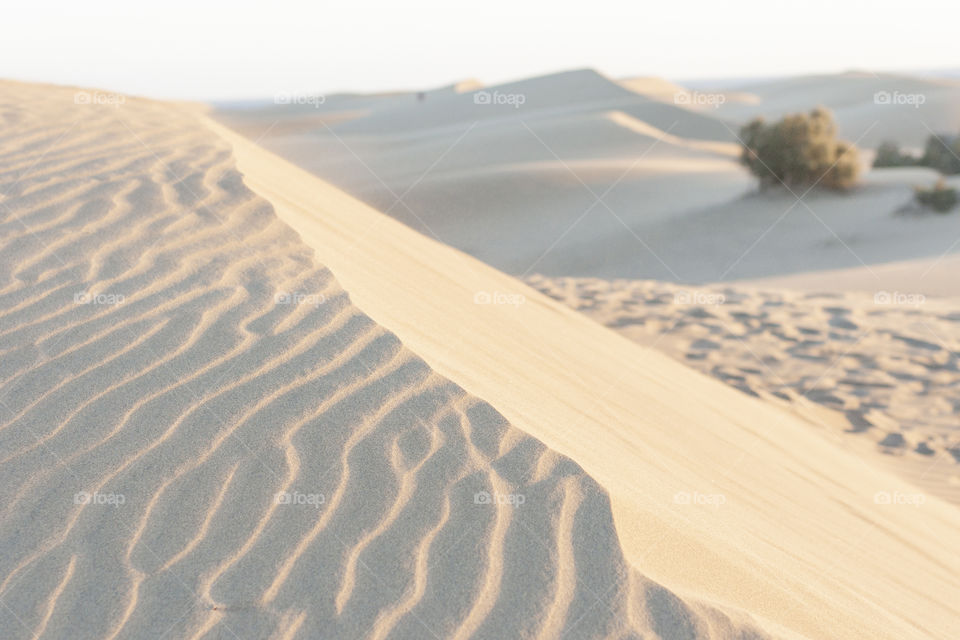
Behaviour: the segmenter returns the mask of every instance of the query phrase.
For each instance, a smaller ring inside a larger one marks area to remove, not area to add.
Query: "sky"
[[[563,0],[405,1],[308,1],[124,0],[33,0],[9,5],[0,24],[0,77],[91,87],[162,98],[216,100],[264,97],[280,92],[372,91],[429,88],[471,78],[490,84],[568,69],[590,67],[615,77],[654,75],[675,80],[758,77],[866,69],[877,71],[960,67],[955,44],[960,7],[956,0],[809,0],[799,3],[753,0],[694,1],[592,0],[576,3]]]

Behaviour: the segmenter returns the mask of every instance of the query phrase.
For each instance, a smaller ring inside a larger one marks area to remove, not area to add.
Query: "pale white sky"
[[[779,75],[859,69],[885,70],[960,67],[956,44],[960,12],[959,0],[811,0],[788,2],[773,0],[673,0],[651,3],[640,0],[585,0],[581,2],[526,0],[301,1],[111,0],[32,0],[6,5],[0,25],[0,77],[98,87],[165,98],[217,99],[268,96],[280,91],[364,91],[400,88],[427,88],[471,77],[490,84],[568,68],[591,67],[613,76],[658,75],[674,79]]]

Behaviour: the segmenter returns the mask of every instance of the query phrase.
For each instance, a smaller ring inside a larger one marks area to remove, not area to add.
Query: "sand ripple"
[[[0,87],[0,273],[0,637],[7,638],[534,638],[740,637],[745,627],[710,608],[682,600],[629,568],[623,559],[605,492],[574,463],[514,428],[489,406],[440,376],[359,310],[298,237],[275,217],[271,205],[248,190],[232,161],[229,146],[198,124],[193,109],[128,98],[121,105],[77,103],[75,90],[6,83]]]

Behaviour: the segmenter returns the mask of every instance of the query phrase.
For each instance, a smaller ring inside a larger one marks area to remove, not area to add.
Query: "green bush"
[[[915,187],[915,197],[917,201],[921,205],[942,213],[950,210],[957,204],[958,200],[957,190],[953,188],[947,187],[942,178],[932,188]]]
[[[896,143],[892,141],[883,141],[877,149],[873,164],[873,167],[894,167],[915,166],[921,163],[921,158],[902,152]]]
[[[960,174],[960,136],[954,137],[943,135],[931,135],[928,139],[921,162],[925,166],[935,169],[946,175]]]
[[[788,115],[776,123],[768,124],[760,117],[741,128],[740,136],[742,143],[741,162],[759,179],[761,188],[784,184],[791,189],[819,185],[833,189],[847,189],[856,183],[860,169],[857,149],[849,143],[837,140],[835,123],[830,112],[823,108],[818,108],[807,114]]]

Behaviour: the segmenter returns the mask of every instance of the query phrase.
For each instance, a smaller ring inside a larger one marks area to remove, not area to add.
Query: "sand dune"
[[[617,335],[484,264],[418,234],[183,106],[85,92],[14,83],[0,85],[3,215],[0,239],[0,412],[0,629],[13,638],[173,637],[806,638],[948,639],[959,623],[955,507],[851,453],[779,407],[750,398]],[[922,505],[877,502],[881,493],[923,497]]]
[[[960,130],[960,82],[954,80],[926,78],[871,72],[853,72],[843,74],[808,76],[767,81],[738,87],[740,91],[758,97],[753,101],[726,100],[717,111],[721,116],[739,121],[759,115],[775,119],[791,112],[806,111],[814,106],[823,105],[833,110],[841,134],[850,140],[857,140],[859,146],[873,148],[883,140],[890,139],[909,147],[921,147],[932,132],[954,134]]]
[[[753,84],[738,95],[724,91],[718,108],[692,100],[681,106],[675,92],[688,90],[653,78],[616,82],[587,69],[484,88],[485,95],[524,96],[523,104],[475,103],[478,92],[429,94],[420,103],[412,93],[400,102],[385,102],[347,120],[335,120],[323,108],[304,125],[301,112],[275,108],[261,113],[220,110],[216,116],[226,124],[413,228],[512,274],[641,279],[698,283],[778,277],[861,268],[883,288],[876,275],[889,263],[938,260],[957,251],[959,233],[951,216],[904,215],[915,186],[933,184],[938,174],[925,169],[873,170],[852,193],[754,194],[755,184],[738,163],[734,132],[749,117],[807,110],[822,102],[835,110],[845,136],[867,148],[881,137],[898,137],[901,125],[913,132],[904,144],[919,144],[933,130],[960,130],[933,112],[958,113],[957,89],[952,82],[886,75],[850,74],[789,79]],[[960,295],[957,280],[922,278],[905,283],[908,291]],[[875,103],[875,93],[924,94],[922,107]]]
[[[784,276],[775,276],[744,281],[744,284],[769,290],[784,289],[811,292],[822,291],[828,282],[830,292],[866,292],[874,294],[880,290],[919,294],[936,297],[958,297],[958,287],[956,274],[960,268],[960,257],[955,253],[945,253],[934,258],[896,261],[878,265],[792,274]]]
[[[593,70],[586,69],[564,72],[488,87],[468,92],[428,92],[422,101],[412,96],[408,103],[374,111],[368,116],[335,126],[341,135],[379,135],[447,127],[462,123],[490,120],[518,120],[556,115],[589,114],[616,109],[640,116],[655,127],[665,129],[673,125],[679,135],[707,140],[730,141],[732,137],[728,129],[720,120],[674,104],[667,104],[639,94]]]
[[[926,260],[931,263],[953,256],[960,250],[960,227],[955,216],[913,210],[913,186],[933,184],[939,174],[930,169],[875,169],[864,176],[861,185],[849,193],[815,192],[790,194],[782,192],[758,193],[684,215],[658,219],[633,226],[634,231],[653,251],[639,254],[633,266],[607,276],[628,274],[632,277],[700,283],[733,280],[746,280],[841,269],[862,268],[869,277],[869,292],[892,288],[882,277],[884,264],[909,260]],[[901,280],[908,292],[958,296],[960,291],[957,280],[946,282],[942,279],[927,286],[926,270],[915,270],[916,278],[908,282]],[[627,237],[609,249],[613,254],[625,254],[636,239]],[[957,186],[960,182],[953,177],[946,181]]]
[[[614,110],[626,112],[656,127],[686,138],[719,142],[735,141],[730,124],[717,118],[716,113],[704,112],[696,105],[680,104],[655,92],[649,95],[630,89],[631,83],[612,81],[591,69],[564,72],[492,86],[469,80],[427,91],[380,94],[338,94],[327,96],[280,94],[272,102],[256,101],[220,104],[221,118],[229,119],[233,128],[249,128],[253,132],[263,118],[288,131],[290,123],[312,116],[314,123],[328,122],[340,136],[353,137],[410,134],[424,135],[432,130],[442,131],[465,124],[489,122],[531,122],[541,118],[549,118],[582,116],[587,118]]]
[[[650,279],[700,283],[862,268],[870,292],[886,288],[882,275],[886,263],[913,260],[935,262],[958,251],[960,232],[953,216],[908,212],[914,186],[934,183],[938,174],[925,168],[871,170],[853,193],[749,193],[755,186],[735,160],[733,146],[692,140],[664,132],[627,114],[617,111],[590,117],[576,116],[519,123],[475,124],[431,135],[358,137],[337,137],[327,132],[266,135],[261,143],[407,224],[510,273]],[[942,295],[960,295],[956,278],[934,278],[922,270],[898,285],[904,291]]]
[[[639,343],[656,346],[677,359],[748,394],[787,405],[821,427],[853,434],[874,444],[876,451],[897,462],[889,466],[929,491],[960,505],[960,434],[956,425],[957,393],[960,383],[960,302],[932,300],[895,290],[868,295],[790,292],[714,286],[695,288],[650,281],[607,281],[595,279],[550,279],[537,276],[527,279],[532,286]]]
[[[624,78],[617,80],[618,84],[636,93],[650,97],[655,97],[660,99],[671,100],[679,93],[688,92],[686,88],[662,78],[654,76],[640,76],[636,77]]]
[[[4,638],[624,637],[676,637],[675,629],[710,638],[736,638],[753,628],[746,614],[726,613],[677,596],[629,567],[620,550],[606,493],[574,463],[509,424],[492,407],[441,376],[363,312],[263,199],[246,188],[227,144],[201,125],[195,110],[125,98],[119,107],[74,103],[76,90],[5,83],[0,90],[0,113],[7,125],[3,139],[0,349],[2,356],[0,627]]]
[[[638,254],[651,255],[626,229],[734,199],[750,187],[750,180],[738,165],[729,127],[711,116],[636,95],[592,72],[575,72],[487,90],[524,91],[529,100],[519,108],[474,103],[468,94],[381,111],[343,123],[316,124],[310,132],[290,124],[282,110],[262,114],[220,110],[218,117],[233,128],[425,234],[431,235],[510,273],[522,274],[532,270],[554,274],[622,274],[638,263]],[[597,246],[614,246],[615,251],[597,251]]]
[[[481,263],[418,234],[231,133],[220,132],[230,140],[247,184],[273,202],[277,211],[326,262],[362,308],[441,374],[495,406],[511,423],[576,461],[609,492],[618,536],[630,563],[677,594],[705,600],[726,611],[747,611],[773,635],[814,638],[949,638],[957,620],[956,542],[952,532],[960,523],[956,507],[902,479],[803,418],[738,392],[621,337]],[[656,630],[665,637],[700,637],[707,632],[678,626]]]
[[[620,85],[639,94],[661,101],[681,105],[689,109],[711,112],[721,104],[732,103],[758,104],[761,100],[760,96],[748,92],[736,91],[716,91],[704,92],[688,88],[658,77],[637,77],[617,80]]]

